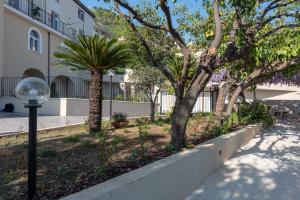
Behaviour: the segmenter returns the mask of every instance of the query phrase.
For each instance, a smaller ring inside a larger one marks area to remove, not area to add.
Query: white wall
[[[219,167],[235,153],[237,149],[249,142],[261,129],[261,125],[253,125],[226,135],[213,139],[200,145],[193,149],[179,153],[158,161],[146,166],[87,189],[64,198],[62,200],[134,200],[181,200],[185,198],[197,188]]]
[[[89,99],[81,99],[59,98],[52,98],[42,106],[43,107],[37,110],[39,114],[47,115],[64,116],[88,116],[89,110]],[[126,113],[130,117],[149,116],[150,110],[150,104],[148,103],[133,102],[119,101],[113,101],[112,107],[114,112],[119,112]],[[21,100],[13,97],[5,97],[0,99],[0,111],[4,108],[5,104],[12,103],[15,107],[15,112],[22,113],[28,113],[28,109],[24,108],[24,105]],[[109,101],[105,100],[103,102],[103,117],[109,117]],[[156,107],[156,112],[158,112],[159,106],[158,104]]]
[[[3,0],[0,0],[0,77],[3,76],[3,50],[4,46],[3,41],[3,36],[4,32],[3,31],[4,22],[3,18],[4,20],[4,15]]]

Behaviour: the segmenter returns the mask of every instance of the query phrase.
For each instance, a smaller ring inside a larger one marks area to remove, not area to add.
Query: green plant
[[[136,119],[136,124],[139,126],[141,126],[149,123],[149,119],[145,117],[141,117],[141,118]]]
[[[37,154],[41,157],[55,157],[57,154],[56,150],[48,148],[44,149],[41,149],[39,153]]]
[[[228,133],[230,129],[228,126],[228,124],[224,124],[226,125],[220,126],[217,125],[212,127],[210,131],[212,131],[210,132],[216,136],[220,136]]]
[[[232,114],[229,116],[227,124],[228,128],[231,128],[239,125],[239,117],[237,113],[236,112],[232,112],[234,113],[230,113]]]
[[[102,98],[103,82],[102,77],[106,72],[107,70],[115,68],[120,66],[124,66],[132,61],[132,57],[127,45],[122,42],[120,42],[116,39],[110,39],[106,37],[95,34],[91,36],[82,35],[78,36],[77,41],[67,40],[64,41],[64,47],[59,47],[59,51],[54,53],[54,55],[57,59],[55,64],[61,66],[67,66],[74,70],[89,70],[90,74],[91,74],[90,87],[91,94],[90,99],[89,122],[89,132],[98,132],[101,130],[102,108]]]
[[[132,162],[136,160],[136,157],[137,159],[140,154],[140,151],[137,149],[133,149],[135,150],[132,150],[131,154],[126,157],[125,160],[127,162]]]
[[[171,129],[168,127],[166,127],[162,130],[165,132],[170,133]]]
[[[164,147],[164,151],[169,152],[175,152],[176,150],[175,146],[170,143],[168,144]]]
[[[118,95],[116,96],[115,96],[114,100],[119,101],[124,101],[124,99],[123,95]]]
[[[68,136],[63,139],[63,142],[67,143],[74,142],[79,142],[80,140],[80,136],[78,135],[70,135],[72,136]]]
[[[264,126],[268,126],[273,125],[274,121],[274,120],[271,114],[270,113],[270,109],[268,106],[261,103],[256,103],[252,104],[243,104],[240,109],[240,113],[241,123],[244,124],[259,123],[263,123]]]
[[[124,133],[129,133],[130,132],[126,127],[124,130]]]
[[[149,134],[150,133],[146,130],[149,129],[145,126],[139,126],[139,140],[141,151],[141,156],[144,157],[146,151],[145,149],[145,145],[147,137]]]
[[[2,179],[0,182],[1,184],[1,182],[5,184],[9,183],[15,179],[16,177],[16,175],[14,171],[13,170],[9,170],[11,171],[4,173],[1,179]]]
[[[101,174],[105,174],[108,169],[110,166],[112,157],[114,154],[116,150],[115,146],[117,142],[117,140],[113,140],[110,144],[109,139],[113,132],[113,130],[106,128],[105,128],[98,134],[99,144],[100,149],[99,153],[99,157],[101,165],[100,164],[99,170]]]
[[[114,113],[112,117],[112,121],[115,122],[123,122],[127,121],[127,115],[123,113],[119,112],[121,113]]]
[[[72,173],[75,169],[76,168],[72,165],[68,164],[64,164],[60,166],[58,166],[57,170],[57,174],[61,176],[66,176]]]

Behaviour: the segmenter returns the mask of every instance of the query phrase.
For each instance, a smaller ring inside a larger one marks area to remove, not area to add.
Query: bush
[[[237,113],[233,112],[233,114],[232,112],[228,120],[227,124],[228,128],[231,128],[239,125],[239,117]]]
[[[112,121],[115,122],[123,122],[127,121],[127,115],[123,113],[114,113],[112,117]]]
[[[211,133],[215,135],[216,136],[220,136],[226,134],[230,131],[230,127],[229,129],[228,124],[223,125],[225,126],[213,126],[211,130]]]
[[[270,113],[270,109],[268,106],[261,103],[257,103],[253,104],[243,104],[240,109],[240,112],[241,124],[260,123],[263,123],[264,126],[268,126],[273,125],[274,121],[274,120]]]

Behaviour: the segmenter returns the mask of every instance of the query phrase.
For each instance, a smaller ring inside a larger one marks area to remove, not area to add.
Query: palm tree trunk
[[[90,111],[89,114],[89,130],[91,133],[94,132],[100,132],[101,130],[102,109],[102,95],[103,87],[102,89],[103,83],[103,71],[95,71],[95,70],[91,72],[91,78],[89,96]]]

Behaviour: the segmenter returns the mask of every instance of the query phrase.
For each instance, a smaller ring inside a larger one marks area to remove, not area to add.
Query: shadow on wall
[[[299,128],[296,123],[286,123],[277,125],[263,132],[263,134],[257,136],[255,140],[247,145],[228,163],[220,171],[215,174],[201,187],[185,200],[206,200],[210,199],[215,200],[286,200],[298,200],[300,196],[300,139]]]

